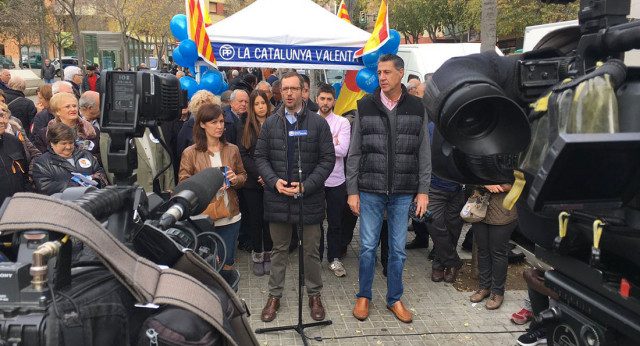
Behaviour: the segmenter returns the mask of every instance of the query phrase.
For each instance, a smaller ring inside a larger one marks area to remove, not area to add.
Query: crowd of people
[[[356,113],[349,117],[333,114],[337,94],[331,85],[320,84],[315,98],[310,97],[310,78],[294,71],[231,69],[225,71],[230,89],[219,97],[205,90],[196,92],[178,119],[161,124],[161,139],[148,132],[136,140],[138,156],[137,182],[148,192],[154,191],[153,177],[173,160],[173,164],[160,178],[155,190],[170,191],[176,184],[209,167],[219,167],[227,178],[204,212],[214,220],[215,230],[223,239],[227,254],[223,263],[226,270],[234,267],[237,248],[251,253],[253,276],[269,275],[267,300],[260,318],[267,323],[276,319],[284,289],[288,254],[298,245],[299,197],[303,196],[302,222],[305,284],[312,319],[324,320],[325,311],[322,301],[322,262],[325,257],[332,273],[339,277],[356,272],[356,268],[346,268],[342,262],[359,217],[360,252],[358,269],[359,289],[353,305],[353,317],[364,321],[369,315],[377,251],[381,246],[381,261],[387,281],[386,307],[402,322],[412,322],[412,313],[402,304],[403,286],[402,276],[408,249],[426,246],[429,237],[433,241],[431,281],[452,283],[456,281],[463,264],[456,250],[463,223],[459,213],[466,200],[463,186],[440,178],[431,172],[431,139],[435,127],[429,121],[422,102],[424,83],[411,79],[403,86],[404,62],[398,55],[388,54],[380,57],[378,65],[379,88],[359,100]],[[114,182],[105,166],[108,137],[99,130],[100,70],[91,64],[85,71],[76,66],[65,67],[63,80],[38,88],[36,104],[24,96],[25,82],[19,77],[11,77],[6,69],[0,75],[0,172],[5,178],[0,188],[0,199],[28,190],[51,195],[71,186],[104,186]],[[502,208],[502,201],[511,187],[507,184],[471,187],[492,193],[487,216],[471,228],[478,250],[479,281],[477,291],[470,296],[471,303],[485,301],[486,308],[492,310],[500,307],[504,299],[509,238],[517,225],[516,211]],[[511,318],[522,325],[532,319],[531,309],[524,309]],[[545,338],[541,328],[533,326],[527,338],[538,342]],[[172,71],[164,64],[163,71],[175,73],[179,79],[190,72],[180,69]],[[407,243],[408,226],[416,232],[415,241]],[[160,140],[165,141],[170,149],[168,153],[161,147]],[[415,221],[426,217],[428,222]]]

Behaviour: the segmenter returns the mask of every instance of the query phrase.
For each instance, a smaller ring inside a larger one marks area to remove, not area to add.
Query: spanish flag
[[[381,0],[381,4],[375,25],[374,29],[371,36],[366,44],[363,48],[359,50],[355,53],[355,57],[357,58],[367,54],[367,53],[372,52],[378,49],[384,45],[389,38],[388,10],[387,4],[385,0]]]
[[[347,8],[345,2],[344,4],[344,0],[342,0],[339,7],[338,8],[338,14],[337,12],[338,17],[344,20],[349,23],[351,23]]]
[[[359,88],[356,83],[356,76],[358,71],[348,70],[346,74],[341,90],[334,109],[334,113],[340,115],[357,108],[357,101],[367,94]],[[351,23],[344,0],[341,3],[337,14],[339,18]]]
[[[203,4],[200,0],[186,0],[187,19],[188,35],[196,44],[199,55],[203,60],[211,65],[216,65],[216,62],[211,43],[205,28],[212,25],[209,15]]]

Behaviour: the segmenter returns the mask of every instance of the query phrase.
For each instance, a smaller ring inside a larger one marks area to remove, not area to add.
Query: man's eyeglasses
[[[299,87],[285,87],[280,90],[285,93],[292,92],[297,92],[301,90],[301,88]]]

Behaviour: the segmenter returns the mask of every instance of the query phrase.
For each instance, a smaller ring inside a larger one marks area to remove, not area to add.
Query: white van
[[[410,76],[415,76],[419,78],[421,82],[424,81],[425,75],[433,73],[446,61],[451,58],[459,56],[463,56],[471,54],[480,53],[480,43],[431,43],[429,44],[416,44],[400,45],[397,53],[404,61],[405,67],[405,71],[402,82],[405,84]],[[496,46],[496,51],[499,55],[503,55],[501,51]]]

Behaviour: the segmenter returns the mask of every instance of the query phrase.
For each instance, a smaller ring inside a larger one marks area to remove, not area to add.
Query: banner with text
[[[311,46],[270,45],[227,43],[211,42],[218,66],[259,67],[278,67],[308,69],[325,69],[358,70],[364,67],[360,59],[354,58],[354,54],[361,47],[333,47]]]

